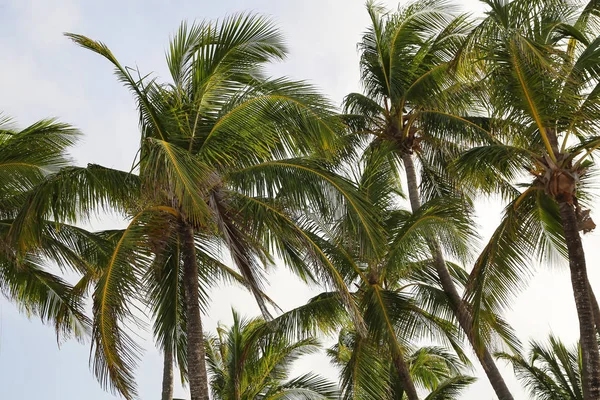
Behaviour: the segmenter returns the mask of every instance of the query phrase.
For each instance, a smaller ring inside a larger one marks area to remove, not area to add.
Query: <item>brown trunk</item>
[[[173,349],[172,345],[167,345],[164,351],[163,379],[162,384],[162,393],[161,400],[173,400]]]
[[[600,334],[600,308],[599,306],[593,290],[588,282],[591,303],[594,316],[594,321],[596,328],[597,333]]]
[[[443,255],[438,243],[434,240],[431,245],[434,250],[434,263],[444,291],[450,300],[454,312],[459,324],[466,335],[485,372],[488,379],[496,394],[500,400],[512,400],[513,398],[492,356],[485,345],[477,341],[473,331],[473,321],[472,316],[458,292],[446,265]]]
[[[393,357],[393,362],[402,383],[403,388],[406,393],[408,400],[419,400],[418,395],[410,374],[410,370],[404,359],[401,354],[396,351]]]
[[[421,206],[419,191],[417,181],[417,177],[415,167],[411,155],[407,153],[403,153],[402,158],[403,162],[407,179],[408,192],[411,208],[414,214]]]
[[[589,283],[586,268],[585,256],[578,228],[574,206],[563,201],[559,205],[563,229],[568,250],[571,279],[579,322],[581,351],[582,355],[582,385],[585,400],[600,400],[600,358],[594,320],[594,314]]]
[[[205,349],[200,310],[198,300],[199,289],[198,274],[198,267],[195,254],[194,233],[192,228],[186,224],[182,224],[181,231],[183,246],[184,288],[186,300],[187,328],[187,347],[188,377],[189,381],[191,400],[209,400],[208,380],[205,361]]]
[[[473,331],[473,322],[472,317],[465,304],[458,292],[446,265],[442,250],[437,240],[432,238],[429,244],[433,257],[435,267],[443,289],[449,299],[456,317],[462,330],[464,331],[490,382],[499,400],[513,400],[513,397],[497,367],[493,358],[485,345],[477,341]],[[415,169],[411,154],[405,154],[402,156],[407,177],[407,184],[411,206],[413,213],[421,207]]]

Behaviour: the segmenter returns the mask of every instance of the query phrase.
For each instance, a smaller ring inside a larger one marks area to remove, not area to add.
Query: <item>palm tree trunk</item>
[[[184,289],[186,300],[187,328],[187,347],[188,377],[189,381],[191,400],[209,400],[208,380],[205,361],[205,348],[200,310],[198,300],[199,287],[198,278],[198,267],[195,252],[194,234],[193,228],[186,224],[182,223],[181,230],[181,234],[183,245]]]
[[[582,359],[582,385],[585,400],[600,399],[600,357],[596,335],[593,306],[591,299],[590,287],[587,274],[585,256],[579,232],[574,206],[562,201],[559,205],[563,229],[568,250],[571,279],[579,322]]]
[[[438,243],[434,239],[433,243],[434,253],[434,263],[444,291],[450,300],[455,315],[462,329],[465,333],[484,370],[489,381],[500,400],[512,400],[513,397],[506,384],[492,356],[485,345],[476,339],[473,329],[473,319],[471,314],[467,308],[465,303],[458,293],[451,276],[446,266],[446,263]]]
[[[161,400],[173,400],[173,349],[172,345],[167,345],[164,351],[163,379],[162,384],[162,393]]]
[[[513,400],[513,397],[500,373],[492,356],[485,345],[476,340],[476,336],[473,331],[473,319],[462,298],[459,294],[448,270],[446,264],[441,248],[438,242],[435,238],[431,238],[429,244],[432,251],[433,259],[436,270],[439,277],[442,288],[448,297],[452,306],[454,314],[467,337],[485,372],[499,400]],[[416,174],[411,154],[404,153],[402,157],[406,173],[409,198],[411,206],[413,212],[417,211],[421,206]]]
[[[404,166],[407,179],[408,192],[411,208],[413,213],[417,211],[421,206],[419,190],[418,188],[416,171],[414,165],[411,155],[407,153],[403,153],[402,158]]]
[[[400,355],[397,350],[393,356],[393,362],[402,383],[403,388],[407,396],[408,400],[419,400],[417,392],[411,376],[409,368],[401,353]]]
[[[596,330],[599,335],[600,333],[600,307],[598,304],[597,299],[591,286],[588,281],[589,292],[590,294],[590,299],[592,307],[594,318],[594,322],[596,326]]]

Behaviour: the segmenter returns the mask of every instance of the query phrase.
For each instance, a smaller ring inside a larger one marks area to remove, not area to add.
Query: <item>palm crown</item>
[[[361,76],[365,94],[352,93],[346,97],[344,106],[350,125],[359,136],[366,134],[372,139],[368,146],[371,151],[382,151],[389,159],[390,171],[396,178],[394,185],[399,186],[399,166],[403,165],[407,180],[407,192],[413,212],[417,213],[423,202],[442,197],[461,199],[465,203],[463,213],[470,207],[467,186],[458,185],[455,174],[449,173],[450,162],[475,143],[490,141],[489,121],[479,109],[476,101],[483,93],[483,81],[467,75],[468,70],[457,60],[473,27],[466,16],[457,14],[456,9],[447,2],[417,1],[400,8],[396,13],[388,13],[370,1],[367,5],[372,24],[359,44]],[[433,230],[424,240],[432,257],[445,294],[450,301],[455,317],[466,334],[500,399],[513,399],[482,339],[485,335],[478,320],[479,314],[474,314],[459,292],[447,267],[444,251],[451,252],[452,248],[445,248]]]
[[[580,14],[567,2],[557,2],[557,8],[544,6],[545,1],[529,5],[516,1],[511,3],[491,2],[492,10],[470,40],[477,43],[478,57],[494,83],[490,94],[494,108],[494,143],[473,148],[463,154],[455,164],[460,175],[468,178],[468,182],[487,192],[498,192],[513,202],[506,210],[504,225],[505,237],[519,230],[520,235],[513,235],[507,257],[496,259],[504,263],[502,267],[486,269],[486,264],[482,257],[475,271],[478,277],[489,284],[489,294],[501,301],[505,292],[514,288],[515,268],[523,267],[528,263],[516,261],[520,256],[537,253],[543,256],[555,250],[566,257],[566,249],[557,205],[552,199],[581,204],[577,208],[580,219],[580,228],[586,231],[592,228],[593,222],[582,208],[586,199],[586,172],[591,166],[588,158],[595,149],[596,99],[593,88],[597,79],[590,59],[595,51],[588,38],[593,36],[594,16],[586,12]],[[498,246],[502,238],[499,229],[496,235]],[[508,103],[507,95],[517,100]]]
[[[580,400],[584,399],[582,388],[582,369],[579,346],[568,347],[556,337],[550,336],[546,342],[532,341],[527,356],[504,353],[497,353],[496,357],[503,360],[509,361],[512,365],[517,377],[528,390],[532,398],[560,400],[575,399]]]
[[[496,307],[505,306],[510,297],[522,284],[530,256],[536,253],[544,258],[557,253],[568,257],[580,326],[585,382],[584,391],[589,398],[600,395],[600,380],[595,372],[600,365],[594,326],[591,322],[595,300],[588,281],[584,254],[579,231],[587,232],[595,226],[584,208],[586,197],[585,182],[592,164],[589,158],[597,148],[595,135],[598,115],[597,87],[598,81],[596,61],[598,46],[597,4],[593,1],[584,7],[568,1],[506,1],[489,0],[490,11],[466,43],[464,54],[472,67],[483,75],[487,83],[492,122],[493,142],[473,148],[463,154],[456,163],[458,174],[468,178],[468,182],[488,192],[499,192],[510,200],[501,224],[479,258],[472,273],[470,292],[476,311],[483,298]],[[514,184],[528,176],[522,193]]]
[[[307,155],[326,156],[337,148],[336,134],[341,125],[326,100],[307,84],[281,79],[267,79],[262,75],[265,62],[283,57],[286,51],[278,31],[268,19],[255,15],[237,15],[218,22],[205,22],[190,26],[183,24],[173,39],[167,57],[172,82],[160,85],[155,78],[134,76],[131,70],[121,65],[105,45],[80,35],[68,34],[76,43],[103,56],[114,65],[117,77],[134,93],[140,113],[141,138],[138,163],[139,173],[118,171],[93,165],[86,168],[70,167],[51,177],[28,200],[28,205],[18,218],[20,230],[36,236],[35,220],[41,214],[50,214],[58,220],[75,220],[92,210],[109,206],[121,211],[130,219],[126,230],[108,233],[112,253],[95,281],[93,334],[95,346],[95,370],[102,383],[111,385],[128,398],[136,394],[133,375],[136,346],[120,322],[133,316],[130,299],[139,299],[144,287],[151,291],[150,302],[155,314],[157,336],[162,346],[175,346],[181,368],[187,371],[193,398],[206,391],[200,312],[196,299],[199,293],[198,276],[206,277],[217,268],[231,276],[231,271],[219,260],[218,249],[226,248],[245,283],[252,290],[265,316],[269,314],[261,288],[263,280],[260,265],[272,262],[275,251],[303,278],[315,280],[317,273],[344,291],[344,282],[331,263],[318,248],[301,216],[305,209],[325,217],[340,206],[346,206],[373,244],[378,238],[376,221],[370,216],[366,201],[356,194],[351,183],[323,168],[327,162]],[[169,285],[161,280],[170,275]]]
[[[402,385],[395,377],[394,368],[389,361],[388,355],[376,344],[359,337],[354,331],[343,329],[340,333],[337,343],[327,351],[331,361],[341,369],[341,379],[343,387],[343,399],[400,399],[404,398],[405,391]],[[418,387],[429,392],[425,399],[429,400],[438,399],[455,399],[464,388],[474,381],[472,377],[465,376],[460,368],[461,362],[456,356],[439,347],[430,346],[410,350],[407,359],[411,377]]]
[[[447,164],[456,157],[465,145],[486,136],[487,132],[477,124],[481,119],[468,115],[473,106],[472,100],[480,90],[479,84],[460,79],[453,59],[472,28],[465,15],[458,15],[455,8],[447,2],[421,0],[412,3],[391,14],[370,1],[367,6],[371,21],[371,25],[358,46],[360,54],[361,80],[365,94],[351,93],[344,99],[344,109],[351,125],[358,134],[366,134],[372,137],[374,145],[386,143],[397,151],[390,156],[399,157],[414,154],[419,161],[421,168],[421,198],[425,200],[437,196],[456,193],[456,184],[446,170]]]
[[[338,291],[326,292],[310,300],[308,304],[291,311],[276,319],[274,323],[283,325],[318,328],[327,332],[343,327],[352,338],[352,347],[357,353],[343,364],[342,387],[345,398],[388,398],[392,381],[395,389],[413,399],[418,395],[411,375],[409,351],[421,335],[430,335],[432,339],[441,341],[453,348],[464,362],[468,362],[461,349],[459,332],[447,318],[452,318],[452,309],[436,277],[426,238],[435,233],[458,259],[468,253],[468,240],[474,236],[467,221],[462,216],[463,202],[439,198],[425,204],[415,214],[397,208],[398,194],[388,156],[380,150],[366,152],[356,171],[358,188],[372,204],[385,230],[386,242],[376,253],[364,253],[353,238],[347,236],[345,226],[352,218],[341,215],[336,223],[319,237],[320,246],[336,264],[337,268],[351,287],[357,287],[350,295],[354,306],[351,313],[339,303],[346,293]],[[511,334],[502,320],[490,314],[488,332],[501,331],[509,338]],[[450,265],[457,285],[466,282],[467,276],[459,266]],[[388,368],[379,371],[382,375],[375,375],[375,366],[382,363]],[[435,389],[437,384],[432,384],[426,388]],[[367,352],[370,347],[376,352]]]
[[[508,325],[497,315],[521,285],[532,255],[568,257],[580,325],[580,351],[570,351],[551,338],[552,352],[534,343],[531,358],[501,354],[539,395],[590,399],[600,396],[600,357],[594,327],[600,331],[600,309],[589,284],[580,234],[596,227],[590,217],[589,184],[598,147],[600,24],[597,1],[582,6],[566,0],[487,0],[487,15],[476,27],[447,1],[417,0],[391,13],[372,2],[366,3],[371,23],[359,44],[362,93],[346,96],[341,117],[323,96],[307,83],[266,77],[265,66],[287,54],[279,30],[266,17],[241,13],[221,20],[181,25],[167,49],[168,82],[121,65],[106,45],[75,33],[66,36],[111,62],[118,79],[131,90],[139,110],[140,145],[130,172],[96,166],[68,167],[65,151],[78,134],[72,127],[47,120],[19,131],[0,121],[0,291],[26,311],[56,323],[57,333],[83,335],[91,323],[82,315],[82,295],[93,292],[93,366],[99,381],[129,399],[136,396],[134,371],[139,349],[130,332],[140,321],[138,308],[150,308],[156,341],[165,354],[165,384],[172,380],[173,360],[178,363],[182,379],[189,382],[192,400],[207,399],[210,390],[216,398],[324,398],[338,395],[334,387],[313,374],[289,380],[289,365],[299,355],[317,348],[316,340],[303,338],[308,331],[342,329],[338,344],[328,352],[341,367],[343,398],[419,398],[418,387],[431,391],[427,399],[451,398],[472,381],[455,364],[469,362],[459,346],[464,332],[501,400],[513,399],[487,348],[496,333],[515,350],[520,346]],[[234,313],[234,326],[204,340],[201,313],[209,303],[208,288],[223,279],[241,283],[253,293],[265,319],[244,320]],[[273,320],[263,270],[280,258],[305,281],[325,283],[331,290]],[[468,264],[477,237],[471,218],[470,185],[486,193],[497,192],[509,201],[502,222],[477,260],[470,275],[446,257]],[[127,228],[91,233],[74,226],[93,212],[116,210],[127,218]],[[73,287],[41,267],[50,260],[83,276]],[[416,349],[416,341],[427,334],[454,348],[455,356],[436,346]],[[400,166],[404,168],[412,212],[400,209]],[[173,397],[166,384],[163,398]]]
[[[260,319],[247,320],[233,311],[233,323],[230,327],[218,326],[217,335],[207,337],[207,362],[211,380],[211,389],[214,399],[224,400],[235,399],[288,399],[292,400],[333,399],[339,397],[335,385],[314,374],[307,374],[290,379],[290,370],[293,363],[301,357],[319,351],[319,343],[313,338],[294,340],[283,332],[271,328],[268,323]]]
[[[89,328],[89,321],[84,315],[79,295],[65,280],[47,270],[45,266],[50,262],[56,264],[59,268],[79,272],[87,271],[92,260],[84,256],[90,250],[86,244],[91,236],[84,230],[52,221],[36,220],[40,233],[40,241],[20,236],[13,225],[23,201],[46,177],[68,163],[67,148],[75,142],[79,134],[76,129],[54,120],[41,120],[21,130],[16,130],[8,118],[0,117],[0,291],[28,315],[37,315],[45,322],[54,322],[58,337],[73,335],[81,339]]]

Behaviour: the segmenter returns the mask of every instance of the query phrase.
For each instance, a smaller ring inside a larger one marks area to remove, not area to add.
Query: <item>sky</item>
[[[0,112],[12,117],[22,128],[42,118],[57,117],[83,131],[82,141],[71,150],[76,165],[94,163],[129,171],[137,148],[139,136],[137,111],[131,96],[112,74],[112,66],[98,56],[78,47],[62,36],[63,32],[80,33],[107,44],[123,65],[139,67],[142,72],[167,77],[164,53],[170,36],[183,20],[215,19],[237,11],[254,11],[270,15],[281,28],[289,46],[290,54],[286,60],[269,68],[272,75],[310,80],[338,105],[346,93],[359,90],[357,43],[368,22],[363,0],[262,1],[258,0],[185,1],[131,0],[120,1],[30,0],[0,0]],[[53,329],[23,315],[5,299],[0,298],[0,386],[3,398],[80,400],[106,400],[116,398],[101,389],[89,369],[89,343],[65,342],[58,347]],[[530,266],[535,274],[528,287],[516,300],[505,316],[524,344],[531,339],[544,340],[551,331],[568,343],[575,343],[579,334],[568,271],[565,266]],[[205,330],[213,331],[218,321],[230,323],[232,307],[249,316],[259,315],[259,311],[250,295],[238,288],[221,287],[212,293],[212,306],[204,317]],[[140,342],[146,349],[137,371],[140,399],[158,399],[160,395],[162,360],[148,332],[140,332]],[[308,288],[280,267],[270,273],[269,295],[285,309],[296,307],[319,292],[319,288]],[[482,238],[488,238],[500,218],[503,205],[494,201],[481,201],[476,204]],[[600,291],[600,269],[596,267],[600,254],[600,231],[586,235],[583,239],[592,286]],[[314,370],[334,380],[338,372],[329,365],[326,356],[315,355],[301,361],[294,369],[299,372]],[[472,371],[480,379],[461,397],[467,400],[495,399],[494,393],[481,370]],[[528,399],[508,367],[500,363],[500,368],[517,400]],[[123,225],[117,217],[106,216],[90,224],[92,229],[104,229]],[[464,10],[480,16],[484,8],[478,1],[457,0]],[[175,397],[189,399],[186,390],[176,383]],[[398,2],[385,1],[389,8],[395,8]]]

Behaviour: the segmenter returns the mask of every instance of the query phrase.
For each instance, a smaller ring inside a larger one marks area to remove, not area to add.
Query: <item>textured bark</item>
[[[486,375],[496,394],[500,400],[512,400],[513,397],[496,365],[495,361],[485,345],[476,339],[473,329],[473,321],[472,316],[458,292],[446,265],[441,249],[436,241],[432,241],[432,245],[434,252],[434,263],[444,291],[450,300],[455,315],[458,321],[460,326],[465,333],[486,374]]]
[[[415,212],[421,207],[420,197],[419,192],[417,180],[417,176],[413,160],[411,155],[407,153],[403,153],[402,158],[403,162],[407,179],[407,184],[410,203],[412,211]]]
[[[597,333],[600,334],[600,308],[593,290],[588,282],[590,298],[591,303],[594,316],[594,321],[596,328]]]
[[[162,387],[162,393],[161,400],[173,400],[173,349],[171,345],[167,345],[164,354],[163,376]]]
[[[404,359],[402,355],[397,352],[393,357],[393,362],[402,383],[403,388],[407,396],[408,400],[419,400],[418,395],[410,374],[410,370]]]
[[[559,205],[563,229],[568,250],[571,280],[579,322],[582,359],[582,385],[585,400],[600,400],[600,358],[594,320],[594,315],[589,282],[587,274],[585,256],[580,236],[574,206],[562,201]]]
[[[449,299],[455,315],[461,328],[465,333],[486,374],[486,375],[496,394],[500,400],[513,400],[513,397],[508,388],[492,356],[485,345],[477,341],[473,329],[473,321],[472,316],[462,298],[459,294],[452,278],[447,268],[443,253],[439,244],[435,238],[431,238],[428,244],[432,252],[434,264],[443,289]],[[416,174],[414,164],[410,154],[405,154],[402,156],[407,178],[407,183],[410,203],[413,212],[417,211],[421,206]]]
[[[191,400],[209,400],[208,380],[205,361],[205,349],[202,324],[198,298],[199,289],[198,274],[198,267],[195,254],[194,233],[192,228],[188,225],[182,224],[181,233],[183,245],[184,289],[186,300],[187,328],[187,339],[188,347],[187,351],[188,373]]]

